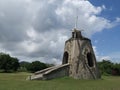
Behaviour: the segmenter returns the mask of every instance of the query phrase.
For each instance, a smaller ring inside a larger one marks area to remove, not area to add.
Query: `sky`
[[[64,48],[65,41],[71,37],[71,30],[74,28],[76,16],[76,12],[78,16],[78,20],[77,27],[80,30],[84,30],[82,33],[84,36],[91,39],[93,47],[97,60],[97,61],[101,61],[103,59],[112,60],[112,62],[120,62],[120,47],[119,49],[120,44],[119,39],[120,39],[119,34],[120,36],[120,11],[119,13],[120,4],[119,6],[120,0],[84,0],[31,0],[0,0],[0,52],[8,53],[9,54],[14,57],[16,57],[21,61],[29,61],[29,62],[37,60],[47,63],[61,64]],[[77,12],[76,11],[77,8]]]

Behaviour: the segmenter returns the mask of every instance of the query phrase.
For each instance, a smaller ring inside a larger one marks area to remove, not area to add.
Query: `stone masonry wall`
[[[50,79],[62,77],[67,76],[69,76],[69,72],[68,74],[69,70],[69,64],[65,66],[60,68],[55,69],[43,75],[44,79],[45,80],[49,80]]]
[[[67,52],[68,54],[68,62],[70,65],[69,76],[77,79],[96,79],[100,78],[100,74],[97,66],[95,55],[92,47],[91,42],[90,40],[85,38],[85,39],[84,39],[75,38],[71,39],[67,41],[66,40],[64,52]],[[88,65],[90,64],[94,64],[92,66]],[[88,55],[90,52],[90,56]],[[91,60],[93,61],[88,61]]]

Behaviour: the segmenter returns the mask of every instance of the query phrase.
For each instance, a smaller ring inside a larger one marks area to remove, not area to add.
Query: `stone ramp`
[[[27,78],[27,80],[47,80],[60,77],[67,76],[69,75],[69,63],[61,65],[58,66],[55,66],[41,70],[36,72],[32,75]]]

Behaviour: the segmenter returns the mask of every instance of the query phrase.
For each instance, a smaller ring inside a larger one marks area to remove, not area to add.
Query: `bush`
[[[47,68],[46,64],[44,63],[39,62],[41,61],[35,61],[30,64],[29,65],[28,70],[32,72],[34,72]]]
[[[3,70],[3,72],[12,72],[17,71],[17,70],[19,67],[19,60],[16,58],[14,58],[7,54],[1,53],[0,54],[0,70]]]
[[[104,60],[100,62],[98,62],[98,66],[102,75],[108,75],[106,76],[111,75],[120,75],[120,64],[116,63],[116,64],[111,62],[110,60]]]

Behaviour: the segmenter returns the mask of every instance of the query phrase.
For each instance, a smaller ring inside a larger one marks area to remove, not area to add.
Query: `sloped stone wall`
[[[69,64],[66,64],[65,66],[52,70],[48,72],[43,75],[44,79],[45,80],[49,80],[50,79],[62,77],[67,76],[69,76]]]
[[[69,63],[65,64],[58,66],[51,67],[40,71],[35,72],[35,73],[27,78],[30,80],[47,80],[56,78],[60,77],[69,76]]]

